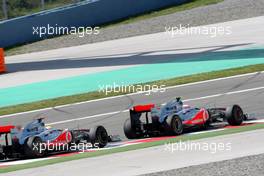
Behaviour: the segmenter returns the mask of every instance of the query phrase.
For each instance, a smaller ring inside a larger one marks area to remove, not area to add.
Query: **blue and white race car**
[[[21,157],[32,158],[41,157],[51,152],[57,152],[58,148],[63,150],[68,150],[70,145],[82,143],[90,143],[92,147],[102,147],[106,146],[108,142],[111,138],[107,133],[106,129],[102,126],[97,126],[90,129],[82,129],[72,130],[64,129],[64,130],[53,128],[46,128],[43,119],[38,119],[29,123],[23,128],[16,126],[0,126],[0,136],[2,140],[0,147],[0,160],[11,158],[23,158]],[[50,146],[52,145],[57,147],[50,151],[47,150],[47,145]],[[64,146],[67,145],[67,147],[59,147],[60,146]],[[43,147],[45,144],[45,148]]]
[[[184,130],[194,128],[199,128],[204,129],[208,127],[211,123],[216,122],[220,122],[227,121],[231,125],[242,125],[243,120],[247,118],[246,114],[244,114],[242,108],[238,105],[233,105],[229,107],[225,108],[203,108],[191,107],[187,105],[183,105],[181,98],[177,98],[171,101],[170,101],[164,105],[146,104],[148,105],[137,105],[130,109],[130,118],[125,121],[124,126],[124,133],[128,139],[132,139],[146,137],[155,136],[178,135],[182,134]],[[140,118],[144,115],[145,117],[144,121]]]

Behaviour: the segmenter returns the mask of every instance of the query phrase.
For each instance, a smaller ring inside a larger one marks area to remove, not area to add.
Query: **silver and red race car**
[[[0,137],[1,141],[0,148],[0,160],[8,159],[13,158],[32,158],[41,157],[53,152],[64,151],[68,151],[72,150],[74,144],[79,146],[80,143],[85,144],[90,144],[89,147],[97,147],[101,148],[106,146],[108,142],[112,140],[103,126],[97,126],[90,129],[80,129],[72,130],[64,129],[64,130],[53,128],[47,128],[44,123],[42,119],[38,119],[29,123],[23,128],[16,126],[0,126]],[[77,146],[73,150],[78,150]]]
[[[159,136],[174,135],[178,135],[182,134],[184,130],[196,128],[200,128],[205,129],[213,123],[218,122],[222,122],[227,121],[229,125],[235,126],[240,125],[248,117],[243,112],[242,108],[238,105],[233,105],[229,107],[225,108],[201,108],[191,107],[187,105],[182,105],[184,104],[179,97],[163,105],[157,105],[153,104],[141,105],[134,106],[130,111],[130,118],[125,121],[124,126],[124,133],[128,139],[133,139],[146,137]],[[143,115],[146,117],[142,119]]]

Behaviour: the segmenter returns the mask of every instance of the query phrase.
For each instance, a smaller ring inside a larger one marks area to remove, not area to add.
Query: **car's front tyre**
[[[89,137],[93,146],[98,145],[97,147],[102,148],[106,146],[108,142],[109,136],[108,138],[108,134],[106,130],[103,126],[97,126],[92,128],[91,128],[89,132]]]
[[[226,112],[225,110],[225,115],[228,123],[233,126],[237,126],[242,124],[244,118],[244,114],[242,108],[238,105],[232,105],[234,106],[227,107]]]

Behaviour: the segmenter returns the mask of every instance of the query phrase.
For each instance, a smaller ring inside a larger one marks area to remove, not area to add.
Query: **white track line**
[[[49,160],[54,158],[56,157],[50,157],[48,158],[43,158],[33,159],[21,160],[15,161],[11,161],[0,163],[0,166],[11,166],[24,164],[36,162],[41,161]]]
[[[255,88],[241,90],[235,91],[224,93],[212,95],[195,98],[189,99],[184,100],[184,102],[200,100],[205,99],[217,97],[225,95],[230,95],[242,93],[253,91],[264,89],[264,85],[263,87],[259,87]],[[114,115],[120,113],[127,112],[130,110],[124,110],[122,111],[117,111],[106,113],[94,115],[80,118],[71,119],[60,121],[55,122],[47,124],[48,125],[54,125],[66,123],[70,122],[83,120],[92,118],[104,116],[109,115]]]
[[[259,89],[264,89],[264,85],[263,87],[260,87],[248,89],[241,90],[230,92],[218,94],[206,96],[197,98],[190,99],[184,100],[184,102],[191,101],[206,99],[211,98],[217,97],[225,95],[229,95],[241,93],[252,91],[261,90]]]
[[[24,114],[28,114],[36,112],[44,111],[53,109],[54,108],[61,108],[70,106],[74,106],[82,104],[90,103],[95,102],[112,99],[126,97],[124,96],[129,96],[143,94],[148,92],[137,92],[135,93],[134,93],[123,95],[116,96],[103,98],[99,99],[91,100],[77,103],[69,104],[58,106],[47,108],[46,108],[35,110],[24,112],[12,114],[6,115],[1,116],[0,119],[3,118],[20,115]],[[171,89],[181,87],[190,86],[199,84],[203,84],[217,81],[231,79],[243,77],[250,76],[252,75],[261,73],[262,75],[264,72],[264,71],[260,71],[262,72],[256,72],[244,74],[227,77],[214,79],[203,81],[191,83],[179,85],[167,87],[164,89]]]
[[[123,111],[117,111],[106,113],[94,115],[85,117],[78,118],[65,120],[64,121],[60,121],[47,124],[45,125],[54,125],[59,124],[66,123],[74,121],[78,121],[87,119],[92,118],[104,116],[117,114],[123,112],[127,112],[130,110],[125,110]]]

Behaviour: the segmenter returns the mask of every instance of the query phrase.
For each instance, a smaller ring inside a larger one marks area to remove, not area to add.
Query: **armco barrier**
[[[5,60],[4,59],[4,52],[3,48],[0,48],[0,73],[6,72]]]
[[[157,9],[168,6],[173,5],[181,4],[191,0],[91,0],[76,4],[51,10],[45,11],[31,15],[25,16],[4,21],[0,22],[0,47],[10,47],[16,45],[37,41],[48,37],[46,36],[41,38],[37,35],[33,35],[33,27],[38,27],[50,25],[51,26],[74,27],[79,27],[94,26],[118,20],[131,16],[143,13]]]

